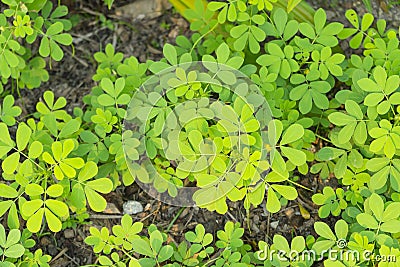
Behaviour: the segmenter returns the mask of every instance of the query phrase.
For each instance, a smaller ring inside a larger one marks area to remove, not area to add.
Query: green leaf
[[[283,145],[291,143],[296,141],[303,137],[304,133],[304,127],[299,124],[292,124],[284,133],[281,140],[280,144]]]
[[[357,125],[358,124],[354,122],[347,125],[340,130],[338,137],[339,144],[344,144],[348,142],[351,138],[353,135]]]
[[[223,43],[217,48],[216,52],[217,58],[219,63],[225,63],[227,62],[229,58],[230,52],[229,46],[225,43]]]
[[[41,208],[27,220],[27,224],[26,225],[29,231],[33,233],[35,233],[39,232],[42,225],[42,222],[45,208]]]
[[[38,12],[39,11],[44,7],[47,2],[46,0],[37,0],[27,4],[26,5],[30,11],[34,11]]]
[[[19,124],[16,135],[17,147],[19,151],[23,151],[26,147],[30,139],[32,132],[32,130],[24,123],[20,123],[22,124]]]
[[[324,261],[324,267],[347,267],[346,265],[341,262],[337,260],[334,260],[328,259]]]
[[[335,235],[332,231],[331,229],[326,223],[322,222],[315,222],[314,227],[315,230],[318,235],[324,238],[329,240],[333,240],[336,241],[336,239],[337,239]]]
[[[372,176],[370,181],[370,185],[373,190],[377,190],[382,188],[386,183],[387,182],[390,171],[390,167],[388,166],[386,167],[385,167],[376,173]]]
[[[363,121],[358,123],[354,131],[354,140],[359,144],[364,144],[366,141],[368,136],[367,131],[367,127],[365,122]]]
[[[302,151],[294,148],[281,146],[283,147],[279,148],[281,149],[282,154],[288,158],[294,165],[299,166],[300,166],[306,163],[306,154]]]
[[[45,202],[46,207],[50,209],[54,214],[62,218],[67,218],[69,215],[69,209],[67,205],[63,202],[56,200],[51,199],[47,199]]]
[[[4,251],[4,256],[10,258],[19,258],[25,253],[25,249],[23,245],[19,244],[15,244],[8,248]]]
[[[400,221],[398,220],[391,220],[391,221],[383,223],[380,228],[382,231],[392,233],[398,233],[398,231],[400,227]]]
[[[6,234],[4,226],[1,223],[0,225],[0,245],[1,247],[5,247],[6,241]]]
[[[62,229],[62,225],[61,221],[48,209],[46,208],[44,209],[45,213],[45,216],[47,224],[49,228],[52,232],[58,232]]]
[[[66,33],[61,33],[63,34],[60,34],[52,36],[52,39],[58,43],[59,43],[66,46],[71,45],[73,41],[73,39],[71,35]]]
[[[275,190],[281,195],[285,198],[289,200],[293,200],[297,198],[298,194],[296,189],[290,186],[280,185],[276,184],[272,184],[271,187]]]
[[[18,194],[17,190],[16,190],[10,186],[2,183],[0,183],[0,197],[7,198],[15,198],[19,195]]]
[[[361,120],[363,119],[363,113],[360,107],[355,101],[351,100],[347,100],[345,104],[346,111],[351,115],[355,117],[356,119]]]
[[[171,65],[177,65],[178,63],[177,57],[177,53],[175,47],[168,43],[164,45],[163,49],[163,53],[165,57]]]
[[[29,158],[34,159],[38,158],[42,153],[43,151],[43,147],[42,143],[38,141],[33,141],[29,148],[29,152],[28,154]]]
[[[345,153],[346,152],[341,149],[329,147],[323,147],[322,149],[317,152],[317,156],[320,160],[325,161],[327,161],[335,159],[339,157]]]
[[[111,191],[113,188],[113,182],[108,178],[98,178],[100,179],[93,180],[86,183],[86,186],[91,188],[101,193],[105,194],[111,192]]]
[[[357,121],[356,120],[353,116],[352,116],[339,112],[334,112],[329,115],[328,118],[332,123],[338,126],[344,126]]]
[[[85,187],[85,194],[90,207],[95,211],[97,212],[101,212],[105,209],[107,204],[105,199],[99,194],[95,191],[87,187]]]
[[[384,212],[383,211],[382,220],[383,222],[387,222],[391,220],[396,219],[400,216],[400,203],[398,202],[393,202],[395,203],[390,203],[386,208]]]
[[[377,229],[378,227],[378,223],[374,217],[372,215],[364,213],[359,213],[356,218],[358,223],[362,226],[366,228],[373,229]]]
[[[14,152],[14,153],[7,157],[2,163],[2,168],[5,174],[13,174],[14,172],[17,168],[19,163],[20,157],[20,153],[18,152]]]
[[[279,211],[281,207],[280,201],[279,200],[274,190],[270,187],[268,190],[267,195],[267,210],[272,213],[275,213]]]
[[[348,20],[354,27],[358,29],[359,27],[359,19],[357,13],[352,9],[346,11],[345,16]]]
[[[77,132],[80,128],[81,123],[80,122],[78,119],[73,119],[71,120],[65,124],[59,133],[58,137],[61,138],[69,137],[71,135]]]
[[[302,34],[307,37],[311,39],[315,39],[316,37],[315,31],[314,30],[312,26],[308,23],[303,22],[299,24],[299,29]]]
[[[50,196],[55,198],[61,196],[63,192],[63,186],[62,186],[59,184],[54,184],[50,186],[49,186],[46,191],[46,194]]]
[[[7,237],[5,245],[5,248],[11,247],[13,245],[19,242],[21,237],[21,232],[17,229],[11,229]]]
[[[36,199],[34,200],[28,201],[23,204],[22,206],[21,213],[25,216],[29,217],[31,216],[43,206],[43,201],[40,199]]]
[[[227,19],[228,17],[228,20],[232,22],[236,21],[237,17],[237,14],[235,5],[231,4],[230,6],[229,4]]]
[[[14,143],[11,138],[9,133],[8,126],[4,123],[0,123],[0,131],[2,134],[0,136],[0,142],[1,142],[5,145],[11,148],[14,147]]]
[[[39,54],[43,57],[48,57],[50,54],[50,44],[49,39],[45,36],[43,36],[43,37],[40,44],[39,50]]]
[[[58,34],[59,33],[63,31],[63,24],[61,22],[57,22],[53,24],[47,29],[47,30],[46,34],[51,36],[52,35]]]
[[[107,256],[101,255],[98,259],[100,264],[103,266],[113,266],[113,261],[108,258]]]
[[[368,202],[370,207],[376,218],[380,221],[382,221],[384,209],[384,203],[382,199],[378,194],[374,193],[370,196],[370,197]]]
[[[320,32],[325,25],[326,23],[326,15],[325,11],[321,8],[320,8],[315,12],[314,17],[314,21],[315,27],[317,32]]]
[[[217,181],[219,180],[219,177],[214,175],[206,174],[196,174],[195,177],[197,182],[197,186],[202,187],[206,187],[212,185]]]
[[[57,43],[52,39],[50,41],[50,45],[51,57],[56,61],[61,61],[64,55],[63,51]]]
[[[207,8],[212,11],[216,11],[228,5],[226,4],[228,3],[220,2],[210,2],[209,4],[208,2]]]
[[[98,168],[95,162],[91,161],[88,161],[85,165],[80,171],[78,175],[78,180],[81,182],[86,181],[92,178],[97,175],[98,171]]]
[[[170,259],[174,252],[174,249],[169,245],[164,245],[159,252],[158,259],[159,262],[163,262],[169,259]]]
[[[25,189],[25,193],[29,195],[30,196],[38,196],[44,193],[44,191],[43,187],[37,184],[28,184]]]
[[[134,251],[142,255],[144,255],[152,258],[153,257],[155,256],[149,244],[149,243],[144,240],[139,238],[132,241],[132,246]]]
[[[336,222],[335,226],[335,230],[336,236],[338,239],[342,239],[347,240],[348,230],[348,225],[345,220],[340,220]]]

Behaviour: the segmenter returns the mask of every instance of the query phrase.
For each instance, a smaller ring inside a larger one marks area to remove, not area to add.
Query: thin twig
[[[90,214],[90,219],[119,219],[123,217],[123,215],[111,215],[95,214]]]
[[[233,221],[238,222],[238,221],[228,210],[226,213]]]
[[[51,264],[52,263],[65,254],[68,250],[68,248],[65,248],[59,252],[49,263]]]
[[[67,258],[78,266],[80,266],[80,264],[76,261],[74,261],[76,260],[72,258],[68,255],[66,254],[63,256],[67,257]]]
[[[85,67],[86,68],[90,66],[84,61],[75,55],[73,55],[73,53],[67,49],[65,51],[74,59],[79,63]]]

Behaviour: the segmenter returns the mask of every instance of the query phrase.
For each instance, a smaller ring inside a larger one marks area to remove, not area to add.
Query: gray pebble
[[[64,237],[67,239],[74,238],[75,236],[75,234],[73,230],[71,229],[66,229],[64,232]]]
[[[128,201],[123,204],[123,213],[131,215],[139,213],[143,211],[143,207],[141,203],[137,201]]]
[[[276,229],[278,227],[279,221],[275,221],[270,223],[270,227],[273,229]]]

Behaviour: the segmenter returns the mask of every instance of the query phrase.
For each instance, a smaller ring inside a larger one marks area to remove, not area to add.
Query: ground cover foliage
[[[49,79],[46,63],[63,60],[62,46],[72,45],[72,37],[67,33],[72,26],[66,6],[45,0],[1,0],[7,7],[0,15],[0,67],[2,100],[0,104],[0,157],[1,161],[0,212],[5,226],[0,226],[0,248],[1,266],[48,266],[51,258],[36,246],[32,236],[44,231],[58,232],[68,227],[70,219],[85,222],[89,210],[101,213],[106,207],[105,195],[119,187],[138,182],[153,186],[158,193],[177,198],[182,188],[198,187],[192,199],[197,206],[223,214],[227,212],[229,202],[241,202],[246,212],[265,202],[267,212],[275,213],[297,197],[302,177],[312,174],[324,179],[337,179],[339,188],[327,186],[311,199],[319,208],[319,218],[335,217],[337,221],[333,226],[321,221],[313,225],[317,236],[297,236],[289,240],[279,234],[268,240],[256,240],[257,248],[243,241],[244,227],[229,221],[214,237],[200,224],[179,243],[171,242],[162,230],[153,225],[146,227],[126,214],[113,229],[92,227],[85,241],[99,257],[94,266],[316,266],[397,266],[400,259],[399,237],[400,221],[400,66],[399,33],[397,29],[387,29],[385,20],[376,20],[369,12],[361,17],[352,9],[345,14],[350,26],[327,21],[325,10],[318,9],[310,21],[296,19],[292,12],[273,5],[275,1],[265,0],[214,2],[195,1],[193,8],[185,11],[185,17],[191,20],[192,37],[177,36],[176,45],[166,44],[163,48],[164,59],[157,61],[140,62],[134,57],[117,52],[111,44],[93,56],[99,67],[93,79],[97,84],[83,100],[86,105],[68,114],[66,99],[46,90],[32,115],[22,118],[14,97],[22,90],[34,89]],[[330,258],[329,250],[358,253],[359,257]],[[347,41],[354,53],[347,57],[338,45]],[[311,149],[316,140],[324,140],[324,146],[317,151]],[[151,91],[140,91],[144,84],[157,84]],[[202,61],[202,69],[191,69],[192,63]],[[304,252],[314,252],[314,257],[299,257]],[[258,86],[261,97],[252,90],[254,84]],[[234,69],[244,75],[239,78],[232,74]],[[363,257],[365,250],[371,253],[368,258]],[[133,128],[127,127],[126,122],[133,123]]]

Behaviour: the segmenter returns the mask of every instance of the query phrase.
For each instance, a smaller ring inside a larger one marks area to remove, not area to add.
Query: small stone
[[[75,237],[75,234],[73,230],[71,229],[66,229],[64,232],[64,236],[66,239],[70,239]]]
[[[270,225],[271,228],[276,229],[278,227],[279,221],[273,221],[275,222],[271,222]]]
[[[131,215],[139,213],[143,211],[143,207],[141,203],[137,201],[128,201],[123,204],[123,213]]]
[[[42,246],[44,247],[49,245],[50,243],[51,245],[51,241],[48,237],[44,236],[46,237],[42,237],[40,240],[40,242],[41,246]]]
[[[133,18],[134,20],[138,19],[139,20],[145,18],[155,18],[161,16],[163,12],[171,7],[171,6],[167,0],[137,0],[132,3],[125,5],[121,7],[117,8],[115,14],[118,16],[129,18]]]
[[[251,227],[252,229],[255,233],[259,233],[260,231],[260,230],[254,223]]]
[[[266,230],[266,222],[264,221],[262,221],[260,227],[260,231],[265,232]]]
[[[258,224],[260,220],[259,216],[258,215],[254,215],[253,219],[253,223]]]
[[[108,214],[119,214],[121,213],[119,209],[118,209],[114,203],[107,203],[106,209],[102,212]]]

